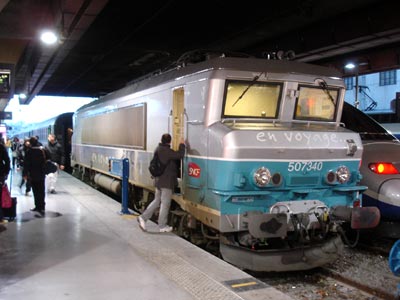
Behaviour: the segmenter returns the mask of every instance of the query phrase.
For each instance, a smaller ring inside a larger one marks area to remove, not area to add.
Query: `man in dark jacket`
[[[31,146],[27,152],[25,156],[24,165],[24,169],[26,172],[28,178],[25,178],[26,181],[29,177],[34,197],[35,207],[30,210],[35,211],[41,213],[39,214],[44,214],[45,210],[45,164],[46,160],[50,158],[49,152],[42,147],[43,146],[38,146],[38,141],[36,137],[31,137],[29,141]]]
[[[18,159],[20,167],[22,168],[22,176],[21,181],[19,185],[19,188],[22,189],[23,185],[26,184],[25,193],[26,196],[28,196],[30,191],[31,191],[31,185],[29,181],[24,179],[28,178],[26,170],[24,167],[24,162],[26,154],[28,151],[30,147],[30,144],[29,139],[25,139],[23,145],[21,145],[18,151],[19,155]]]
[[[2,188],[6,181],[9,173],[10,171],[10,159],[6,148],[1,142],[0,145],[0,187]],[[2,209],[2,203],[1,198],[2,190],[0,190],[0,224],[6,222],[3,218],[4,217]]]
[[[48,137],[48,142],[47,147],[46,147],[50,154],[50,159],[57,164],[58,168],[62,170],[64,169],[65,159],[64,151],[62,146],[56,139],[55,135],[53,134],[49,134]],[[50,193],[55,193],[55,190],[58,177],[58,170],[55,172],[47,174],[46,178],[47,182],[47,188]]]
[[[162,164],[166,165],[163,174],[155,178],[155,197],[154,199],[143,213],[138,219],[139,225],[143,231],[147,230],[145,224],[147,220],[151,218],[155,211],[160,207],[160,210],[158,220],[159,232],[171,232],[173,228],[167,225],[169,209],[170,208],[172,192],[177,185],[178,169],[177,162],[183,158],[185,153],[185,149],[184,138],[181,139],[178,151],[175,151],[170,148],[171,140],[171,135],[167,133],[162,135],[161,142],[155,150],[157,153]]]

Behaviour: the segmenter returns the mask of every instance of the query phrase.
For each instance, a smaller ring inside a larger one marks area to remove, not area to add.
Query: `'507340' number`
[[[289,172],[312,171],[318,171],[322,170],[323,166],[323,162],[319,161],[306,161],[304,162],[289,162],[288,169]]]

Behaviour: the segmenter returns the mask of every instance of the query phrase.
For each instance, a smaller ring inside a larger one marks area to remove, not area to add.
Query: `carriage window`
[[[338,95],[339,94],[337,89],[332,89],[324,90],[320,88],[312,87],[303,87],[305,86],[299,88],[299,96],[297,99],[296,105],[295,114],[294,118],[298,120],[312,120],[329,121],[333,121],[335,116],[336,106]]]
[[[270,83],[256,83],[240,81],[228,81],[226,86],[224,108],[223,113],[223,117],[256,118],[277,118],[278,106],[282,88],[282,84]]]

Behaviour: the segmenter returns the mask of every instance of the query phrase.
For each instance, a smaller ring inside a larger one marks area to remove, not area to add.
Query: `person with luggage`
[[[4,184],[5,184],[9,174],[11,168],[10,167],[10,158],[8,154],[8,152],[4,144],[0,142],[0,185],[3,189]],[[4,216],[2,207],[2,203],[1,198],[2,193],[0,190],[0,224],[5,223],[8,221],[4,220]]]
[[[46,183],[47,189],[48,191],[53,194],[57,192],[55,190],[58,177],[58,169],[63,170],[64,168],[65,162],[65,158],[64,151],[62,146],[57,140],[55,135],[53,134],[49,134],[48,137],[48,143],[46,147],[50,154],[50,160],[55,163],[57,164],[58,168],[55,169],[55,171],[48,174],[47,174],[46,178],[47,184]]]

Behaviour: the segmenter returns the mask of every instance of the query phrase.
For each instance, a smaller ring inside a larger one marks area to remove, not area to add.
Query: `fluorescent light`
[[[356,67],[354,63],[347,63],[345,66],[346,69],[354,69]]]
[[[48,45],[51,45],[56,43],[58,39],[57,35],[54,32],[50,31],[45,31],[41,34],[40,38],[42,42]]]
[[[20,93],[19,96],[20,99],[26,99],[27,98],[26,94],[22,93]]]

